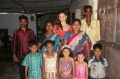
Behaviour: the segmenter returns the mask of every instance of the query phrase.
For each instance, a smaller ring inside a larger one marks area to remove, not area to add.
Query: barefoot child
[[[43,52],[43,79],[57,79],[57,78],[58,74],[57,76],[58,72],[58,65],[57,52],[52,52],[53,47],[54,45],[54,41],[48,40],[47,40],[44,45],[45,45],[45,46],[47,50],[44,54]]]
[[[38,53],[37,50],[37,42],[36,41],[33,41],[29,42],[29,48],[31,52],[25,56],[24,60],[22,64],[24,67],[25,65],[25,79],[41,79],[41,72],[42,58],[42,54]]]
[[[104,79],[106,75],[105,74],[105,67],[109,65],[108,64],[105,58],[103,58],[101,54],[102,52],[102,45],[100,44],[95,44],[93,47],[94,56],[90,59],[88,63],[88,67],[90,68],[90,76],[91,78],[89,79]]]

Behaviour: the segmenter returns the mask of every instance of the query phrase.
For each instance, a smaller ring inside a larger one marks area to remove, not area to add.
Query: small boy
[[[29,48],[31,52],[25,56],[24,60],[23,61],[22,65],[25,66],[25,79],[41,79],[41,73],[42,59],[42,54],[38,53],[37,50],[37,42],[35,41],[30,41],[29,44]]]
[[[105,58],[103,58],[101,54],[102,52],[102,45],[100,44],[95,44],[93,47],[94,56],[90,59],[88,63],[88,67],[90,68],[90,76],[91,78],[89,79],[104,79],[106,75],[105,74],[105,67],[109,65],[108,64]]]

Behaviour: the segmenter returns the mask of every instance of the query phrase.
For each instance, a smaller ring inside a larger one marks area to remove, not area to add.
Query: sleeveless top
[[[77,78],[80,78],[85,79],[86,77],[86,66],[84,61],[84,65],[83,66],[79,66],[78,63],[78,61],[75,66],[76,70],[75,68],[76,71],[75,74]]]
[[[58,63],[56,63],[57,57],[57,53],[54,53],[56,54],[52,57],[46,57],[46,53],[43,53],[43,55],[45,59],[45,71],[48,72],[56,72],[57,70],[56,64]]]
[[[61,61],[61,70],[65,72],[70,71],[72,71],[72,62],[68,60],[69,61]]]

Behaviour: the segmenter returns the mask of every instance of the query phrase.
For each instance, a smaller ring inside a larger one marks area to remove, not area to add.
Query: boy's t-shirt
[[[30,53],[26,55],[23,61],[22,65],[24,66],[28,66],[28,77],[31,78],[37,78],[41,77],[41,67],[40,67],[42,64],[42,54],[41,54],[37,52],[35,53],[37,54],[34,54]]]
[[[100,61],[97,60],[95,56],[93,56],[92,59],[90,59],[88,63],[88,67],[90,68],[90,76],[93,78],[105,78],[106,74],[105,76],[105,67],[109,65],[108,64],[106,60],[106,59],[101,56],[100,59]]]

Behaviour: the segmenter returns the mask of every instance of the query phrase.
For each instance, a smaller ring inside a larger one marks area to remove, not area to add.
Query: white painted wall
[[[13,32],[20,27],[19,24],[19,19],[18,19],[20,15],[26,15],[28,18],[29,22],[28,27],[34,31],[34,32],[36,36],[36,18],[35,14],[32,14],[33,17],[34,15],[34,21],[32,21],[30,20],[31,14],[0,14],[0,29],[8,29],[8,35],[13,36]]]
[[[80,10],[82,9],[76,9],[75,14],[75,18],[77,19],[81,19],[83,17],[80,16],[82,11]]]
[[[75,1],[71,4],[70,9],[70,11],[71,13],[76,12],[76,9],[80,9],[83,10],[83,6],[87,5],[91,5],[93,9],[93,13],[92,17],[96,19],[97,19],[97,12],[98,0],[73,0]]]

